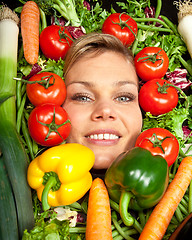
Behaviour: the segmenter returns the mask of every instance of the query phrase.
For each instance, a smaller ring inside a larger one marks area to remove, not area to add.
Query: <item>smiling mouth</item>
[[[111,134],[106,133],[102,134],[93,134],[86,137],[94,140],[115,140],[120,138],[121,137],[114,134]]]

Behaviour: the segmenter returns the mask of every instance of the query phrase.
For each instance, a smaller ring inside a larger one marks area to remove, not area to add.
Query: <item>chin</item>
[[[104,156],[100,157],[101,156],[97,157],[96,155],[95,160],[95,162],[93,168],[94,169],[107,169],[112,163],[115,159],[114,157],[112,158],[102,157]]]

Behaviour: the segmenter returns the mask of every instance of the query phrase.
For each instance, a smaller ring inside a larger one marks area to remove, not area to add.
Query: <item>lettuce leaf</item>
[[[69,221],[60,221],[56,219],[55,219],[50,222],[49,221],[45,222],[44,220],[41,221],[36,223],[35,227],[30,231],[25,230],[23,235],[22,240],[52,240],[50,239],[59,240],[70,240],[69,231]]]
[[[184,137],[182,127],[184,123],[188,118],[189,116],[189,112],[187,108],[179,107],[181,108],[176,108],[169,112],[168,113],[157,116],[153,116],[151,113],[147,112],[145,115],[143,122],[143,131],[150,128],[155,128],[159,127],[160,128],[164,128],[168,130],[177,138],[181,145],[185,142]]]

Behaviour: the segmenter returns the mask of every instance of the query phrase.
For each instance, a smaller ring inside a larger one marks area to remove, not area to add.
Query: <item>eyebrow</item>
[[[137,88],[138,86],[138,82],[136,83],[132,81],[127,80],[123,81],[118,81],[114,84],[118,86],[123,86],[128,84],[135,85]]]
[[[133,81],[126,80],[124,81],[117,81],[113,84],[115,85],[118,86],[123,86],[128,84],[129,86],[129,84],[134,85],[137,87],[138,87],[138,83],[133,82]],[[68,86],[74,84],[81,84],[87,87],[92,87],[95,85],[91,83],[86,81],[77,81],[79,80],[71,82],[68,84]]]
[[[68,86],[74,84],[81,84],[86,86],[89,87],[93,86],[93,84],[89,82],[85,81],[77,81],[79,80],[71,82],[68,84],[67,83]]]

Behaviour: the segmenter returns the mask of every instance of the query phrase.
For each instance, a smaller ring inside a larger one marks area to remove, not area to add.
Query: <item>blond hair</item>
[[[121,54],[130,62],[134,65],[133,55],[131,51],[126,47],[125,47],[119,39],[111,35],[102,33],[90,33],[80,37],[76,40],[74,42],[70,48],[68,52],[65,60],[64,71],[64,76],[66,76],[68,72],[74,64],[75,63],[81,58],[88,55],[92,54],[92,56],[95,56],[103,53],[107,51],[112,51]]]

